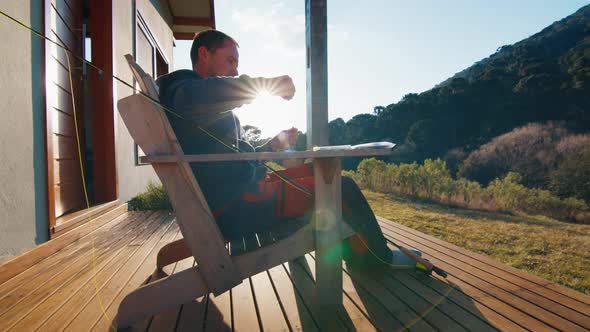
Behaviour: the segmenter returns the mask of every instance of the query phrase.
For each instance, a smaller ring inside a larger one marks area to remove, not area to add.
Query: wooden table
[[[330,329],[337,320],[337,312],[342,306],[342,253],[341,246],[335,244],[342,233],[350,228],[342,222],[341,175],[341,158],[348,157],[385,156],[391,154],[391,149],[364,149],[323,151],[266,152],[210,154],[204,155],[164,156],[141,157],[140,161],[146,163],[175,163],[180,161],[191,162],[233,161],[244,160],[274,160],[297,159],[312,159],[314,166],[315,192],[315,210],[313,221],[315,228],[316,256],[316,299],[320,326]]]

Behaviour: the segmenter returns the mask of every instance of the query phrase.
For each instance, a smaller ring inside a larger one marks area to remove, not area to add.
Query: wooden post
[[[342,255],[341,246],[333,244],[335,239],[340,238],[341,204],[341,180],[340,176],[341,166],[339,158],[322,158],[314,160],[315,190],[315,214],[314,218],[316,245],[316,290],[317,294],[319,323],[322,330],[335,330],[337,322],[337,311],[342,307]],[[318,146],[328,145],[328,86],[327,63],[327,0],[306,0],[307,97],[307,141],[308,149]]]
[[[306,0],[306,45],[307,79],[306,83],[307,103],[307,144],[308,150],[315,146],[319,146],[328,145],[328,86],[327,63],[327,13],[326,0]]]
[[[322,158],[314,160],[315,190],[315,215],[314,220],[316,244],[316,274],[317,304],[320,329],[332,332],[338,326],[336,313],[342,305],[342,250],[338,242],[341,237],[342,212],[341,197],[341,165],[340,158]]]

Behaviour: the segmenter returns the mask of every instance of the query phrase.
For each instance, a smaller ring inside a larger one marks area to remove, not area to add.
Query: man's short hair
[[[222,47],[225,40],[229,40],[237,46],[239,46],[237,42],[232,38],[226,34],[220,31],[212,29],[208,29],[200,32],[194,38],[190,53],[191,60],[193,68],[197,65],[198,61],[198,49],[202,46],[206,47],[209,52],[215,52],[218,48]]]

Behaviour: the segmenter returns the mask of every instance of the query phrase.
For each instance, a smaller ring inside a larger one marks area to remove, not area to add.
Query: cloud
[[[332,38],[340,40],[347,40],[351,34],[347,31],[342,29],[338,26],[332,25],[333,24],[329,24],[327,25],[328,31],[328,38]]]
[[[262,10],[255,8],[249,7],[237,9],[232,12],[232,19],[242,32],[255,35],[261,40],[262,50],[270,53],[274,55],[292,58],[301,57],[305,55],[304,45],[305,19],[303,15],[287,15],[284,2],[274,2],[266,9]]]

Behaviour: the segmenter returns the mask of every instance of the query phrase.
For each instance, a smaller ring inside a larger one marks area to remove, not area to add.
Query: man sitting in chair
[[[255,99],[261,87],[273,94],[288,100],[294,96],[295,88],[292,79],[288,76],[269,78],[253,78],[243,75],[238,77],[239,54],[237,41],[217,30],[206,30],[195,36],[191,50],[192,70],[179,70],[161,77],[157,80],[161,102],[183,118],[167,113],[168,117],[182,148],[186,154],[203,154],[235,152],[235,150],[252,152],[253,148],[239,139],[240,131],[239,122],[231,110]],[[229,239],[270,229],[274,225],[294,218],[309,217],[313,208],[313,194],[314,188],[313,169],[311,164],[302,164],[279,172],[280,176],[272,173],[268,175],[261,164],[244,161],[191,163],[191,167],[224,236]],[[351,178],[342,177],[342,196],[343,218],[358,234],[344,242],[343,255],[349,265],[360,266],[383,267],[392,264],[409,263],[409,259],[398,252],[392,252],[388,247],[376,219],[363,194]],[[295,143],[297,130],[293,128],[282,132],[257,151],[275,151]]]

